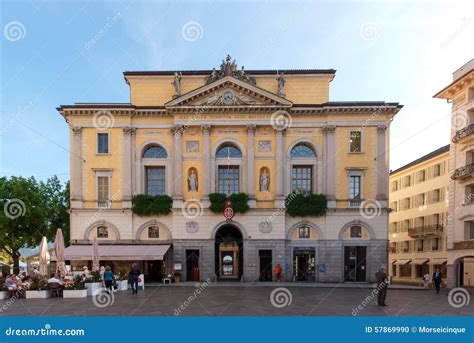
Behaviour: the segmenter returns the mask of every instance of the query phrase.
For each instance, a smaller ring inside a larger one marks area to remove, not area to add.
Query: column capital
[[[377,126],[377,131],[380,135],[381,134],[385,133],[388,127],[386,126]]]
[[[75,135],[80,135],[82,133],[82,129],[84,129],[80,126],[72,126],[71,129]]]
[[[128,127],[123,127],[122,129],[124,134],[135,135],[136,131],[136,128]]]
[[[201,125],[201,128],[204,133],[208,133],[209,134],[211,130],[211,125],[205,124],[206,125]]]
[[[322,127],[322,129],[321,129],[323,134],[334,134],[336,129],[336,126],[331,125],[327,125],[327,126]]]
[[[255,134],[255,133],[257,126],[254,124],[248,124],[247,126],[246,124],[246,129],[247,133]]]
[[[176,125],[171,128],[171,130],[172,134],[176,136],[175,137],[181,136],[184,132],[185,131],[185,127],[181,125]]]

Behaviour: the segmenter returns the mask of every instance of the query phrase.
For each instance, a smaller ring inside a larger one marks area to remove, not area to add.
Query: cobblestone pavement
[[[148,287],[135,296],[129,291],[115,293],[113,304],[102,308],[96,306],[92,297],[81,299],[52,298],[48,299],[17,299],[9,307],[7,301],[0,299],[0,316],[16,316],[20,315],[33,316],[166,316],[323,316],[350,316],[355,315],[370,316],[436,316],[440,315],[451,316],[457,315],[466,316],[474,316],[474,295],[471,294],[469,305],[454,309],[448,302],[448,290],[444,289],[439,295],[432,290],[415,290],[395,289],[389,290],[386,303],[390,306],[380,308],[377,304],[373,289],[343,288],[329,288],[287,287],[275,291],[278,287],[195,287],[161,287]],[[360,304],[362,309],[355,310]]]

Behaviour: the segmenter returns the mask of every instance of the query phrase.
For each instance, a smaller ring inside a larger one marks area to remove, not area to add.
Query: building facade
[[[389,204],[391,211],[389,215],[389,237],[391,249],[389,256],[390,274],[394,283],[419,284],[425,274],[432,275],[435,270],[439,269],[446,276],[447,253],[446,248],[446,223],[448,216],[448,191],[450,176],[447,169],[449,154],[449,144],[432,152],[390,173],[389,182],[390,191]]]
[[[451,141],[449,160],[449,172],[451,178],[449,188],[449,209],[447,233],[448,243],[448,281],[450,287],[474,287],[474,60],[472,60],[453,73],[453,82],[435,95],[436,98],[445,99],[452,104]]]
[[[243,70],[228,56],[217,69],[202,71],[180,71],[124,72],[125,79],[130,88],[130,104],[85,104],[63,105],[57,109],[68,123],[71,135],[71,245],[65,252],[74,269],[91,262],[91,241],[98,239],[101,260],[117,269],[128,267],[133,260],[139,262],[148,280],[158,280],[164,275],[179,271],[182,280],[232,279],[247,281],[265,281],[274,279],[273,268],[280,263],[283,280],[326,282],[373,282],[375,270],[387,262],[388,139],[390,122],[402,106],[397,103],[373,102],[329,102],[329,89],[335,70]],[[321,216],[311,213],[294,218],[285,212],[285,202],[291,201],[292,194],[322,194],[327,200],[327,210]],[[228,218],[213,210],[212,194],[226,194],[246,193],[248,209]],[[171,213],[157,215],[137,214],[136,200],[144,193],[151,196],[166,195],[172,198]]]

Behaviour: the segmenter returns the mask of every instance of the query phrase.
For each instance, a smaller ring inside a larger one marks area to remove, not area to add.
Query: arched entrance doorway
[[[243,273],[243,239],[241,231],[235,226],[231,224],[225,224],[217,230],[215,237],[215,265],[217,278],[220,280],[240,280]]]
[[[474,288],[474,256],[465,256],[457,259],[454,263],[454,277],[456,281],[455,284],[456,287]]]

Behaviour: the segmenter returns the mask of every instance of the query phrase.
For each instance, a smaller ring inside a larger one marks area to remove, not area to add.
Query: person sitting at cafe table
[[[54,283],[61,284],[61,280],[60,280],[58,275],[56,274],[51,274],[51,276],[48,280],[48,284],[50,283]]]

